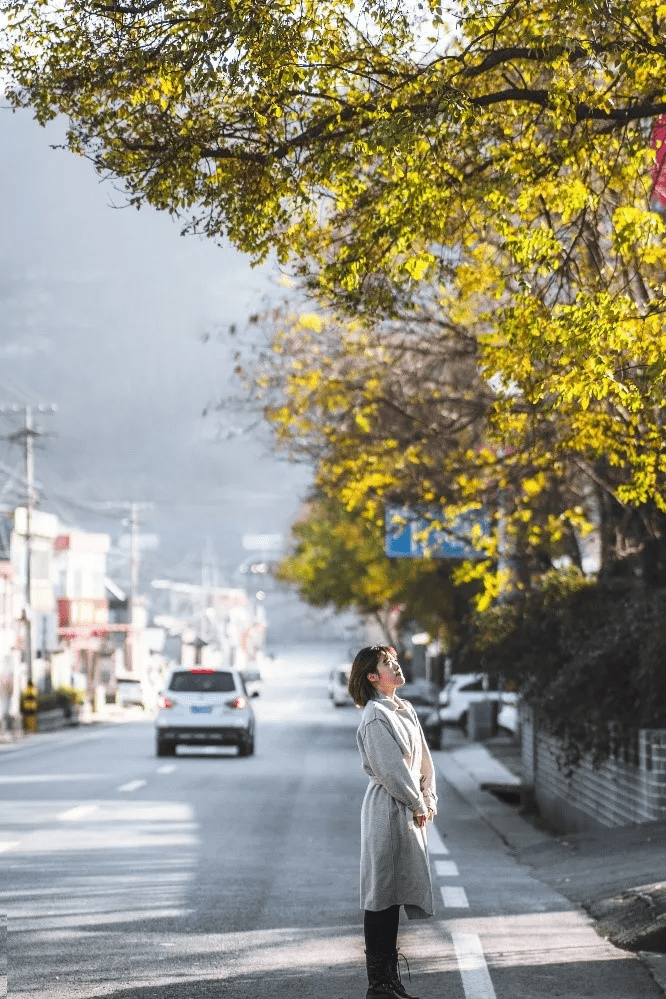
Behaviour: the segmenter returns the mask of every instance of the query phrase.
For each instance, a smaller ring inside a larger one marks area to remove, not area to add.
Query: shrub
[[[666,678],[666,590],[647,591],[587,580],[576,570],[548,573],[537,588],[514,603],[493,607],[476,615],[473,624],[474,639],[467,657],[486,672],[498,672],[517,685],[523,698],[538,714],[539,725],[557,737],[562,747],[560,764],[570,771],[589,753],[595,765],[622,750],[627,751],[634,747],[639,728],[666,728],[666,699],[663,695]]]
[[[62,699],[66,701],[69,706],[74,705],[83,705],[85,702],[85,692],[81,690],[68,685],[62,685],[57,688],[57,693]]]

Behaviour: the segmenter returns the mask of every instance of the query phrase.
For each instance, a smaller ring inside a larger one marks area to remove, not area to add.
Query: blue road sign
[[[442,511],[437,508],[415,508],[386,504],[385,509],[385,554],[391,558],[414,558],[465,559],[486,558],[485,554],[475,549],[468,539],[474,526],[480,526],[485,535],[489,530],[487,518],[482,510],[472,511],[457,518],[452,525],[445,530],[429,528],[433,520],[443,519]]]

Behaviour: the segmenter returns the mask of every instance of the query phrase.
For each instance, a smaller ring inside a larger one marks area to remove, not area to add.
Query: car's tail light
[[[167,695],[163,694],[158,697],[157,704],[159,709],[168,709],[174,707],[176,702],[172,701]]]
[[[247,708],[249,702],[246,696],[239,696],[226,702],[228,706],[237,709],[242,709]]]

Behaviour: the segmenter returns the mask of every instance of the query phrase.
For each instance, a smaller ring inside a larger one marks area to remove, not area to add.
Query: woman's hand
[[[413,819],[415,824],[420,828],[424,826],[428,820],[428,814],[421,813],[414,811],[413,814]]]

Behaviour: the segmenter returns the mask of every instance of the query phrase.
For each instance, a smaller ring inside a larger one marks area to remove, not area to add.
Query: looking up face
[[[378,691],[389,697],[393,697],[395,690],[406,682],[394,648],[381,654],[374,671],[368,674],[368,679]]]

